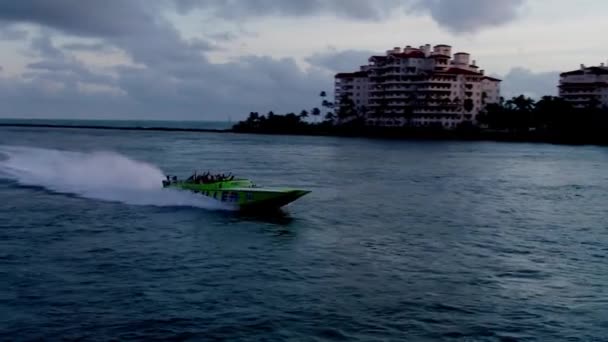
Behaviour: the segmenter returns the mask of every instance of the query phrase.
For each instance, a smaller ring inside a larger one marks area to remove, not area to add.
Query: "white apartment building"
[[[335,94],[336,112],[339,112],[341,99],[346,96],[354,102],[357,108],[364,111],[368,125],[394,126],[412,125],[417,126],[427,126],[440,124],[445,128],[454,128],[462,122],[476,123],[476,116],[490,103],[498,103],[500,96],[500,80],[485,75],[467,53],[461,52],[452,55],[452,47],[447,45],[437,45],[433,48],[428,44],[417,48],[408,46],[403,49],[397,47],[388,51],[382,56],[371,56],[368,61],[368,65],[362,66],[359,71],[351,73],[340,73],[335,76]]]
[[[586,67],[582,64],[580,69],[560,74],[559,96],[571,103],[575,108],[585,108],[594,105],[598,107],[608,107],[608,69],[603,62],[600,66]]]
[[[335,103],[338,104],[343,96],[347,96],[351,100],[352,100],[357,110],[362,110],[369,104],[369,89],[368,74],[362,66],[361,71],[350,73],[340,73],[336,74],[335,79],[336,86],[335,89]]]

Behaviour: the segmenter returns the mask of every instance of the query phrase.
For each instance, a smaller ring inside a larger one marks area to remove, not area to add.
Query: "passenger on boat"
[[[201,175],[200,175],[195,172],[192,176],[188,178],[188,181],[198,184],[207,184],[222,181],[229,181],[234,180],[234,176],[230,172],[228,175],[222,174],[217,174],[213,175],[208,171]]]

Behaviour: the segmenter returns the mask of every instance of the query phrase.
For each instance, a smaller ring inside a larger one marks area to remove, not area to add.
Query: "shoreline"
[[[156,127],[128,126],[123,127],[119,126],[89,125],[72,125],[50,124],[20,123],[0,123],[0,127],[30,128],[56,128],[79,129],[117,130],[142,131],[160,131],[193,132],[222,133],[229,133],[233,131],[230,129],[216,129],[194,128],[161,127]]]
[[[484,141],[526,143],[542,143],[568,145],[585,145],[608,146],[608,138],[600,139],[592,139],[588,137],[559,135],[555,133],[539,133],[525,132],[521,133],[492,131],[424,131],[380,130],[372,130],[364,132],[353,130],[339,130],[331,131],[327,130],[309,131],[287,130],[282,131],[272,130],[261,130],[255,131],[251,130],[219,129],[162,127],[151,127],[133,126],[129,127],[94,125],[72,125],[50,124],[18,123],[0,123],[0,127],[27,128],[79,129],[131,131],[187,132],[202,133],[223,133],[269,135],[300,136],[312,136],[354,138],[398,140],[421,140],[444,141]]]

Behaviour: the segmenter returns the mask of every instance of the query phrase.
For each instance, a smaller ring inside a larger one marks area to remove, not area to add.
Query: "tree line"
[[[534,131],[546,133],[574,135],[583,134],[604,134],[608,128],[608,107],[602,107],[598,99],[593,99],[582,105],[576,106],[560,97],[546,96],[537,101],[524,95],[520,95],[507,100],[501,98],[499,103],[487,105],[485,110],[477,116],[480,124],[488,129],[501,130],[513,132]]]
[[[465,131],[468,136],[476,134],[487,136],[492,134],[516,138],[547,138],[547,140],[596,141],[608,140],[608,108],[600,106],[598,99],[589,101],[583,106],[574,107],[571,103],[559,97],[545,96],[537,101],[523,94],[509,99],[500,98],[499,103],[489,104],[477,117],[478,126],[474,127],[467,121],[456,131]],[[370,112],[366,107],[359,107],[347,96],[340,98],[338,105],[326,99],[328,94],[323,91],[320,95],[320,106],[297,113],[276,114],[272,111],[264,115],[257,112],[251,112],[246,120],[240,122],[233,126],[233,131],[259,133],[313,134],[318,133],[328,134],[349,132],[354,133],[367,133],[372,131],[381,135],[385,133],[398,131],[402,133],[424,130],[424,128],[409,127],[407,123],[404,127],[392,128],[365,127],[366,116],[383,116],[383,105]],[[406,119],[413,117],[412,108],[405,106],[401,112]],[[437,134],[437,127],[432,126],[433,134]],[[467,107],[467,103],[462,102],[461,107]]]
[[[319,129],[329,129],[336,124],[335,119],[336,117],[333,112],[334,107],[334,103],[327,100],[327,93],[323,90],[320,94],[321,100],[321,108],[315,107],[308,110],[304,109],[297,114],[294,112],[282,114],[275,114],[272,110],[266,114],[261,114],[258,112],[251,112],[246,120],[239,122],[233,126],[233,131],[240,132],[282,133],[310,133]]]

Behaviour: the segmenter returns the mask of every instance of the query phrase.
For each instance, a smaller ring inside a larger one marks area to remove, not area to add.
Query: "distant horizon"
[[[127,122],[132,121],[160,122],[195,122],[226,123],[230,123],[236,120],[202,120],[190,119],[186,120],[176,119],[115,119],[107,118],[109,119],[89,118],[30,118],[0,117],[0,121],[15,121],[24,120],[33,121],[37,120],[44,121],[123,121]]]

